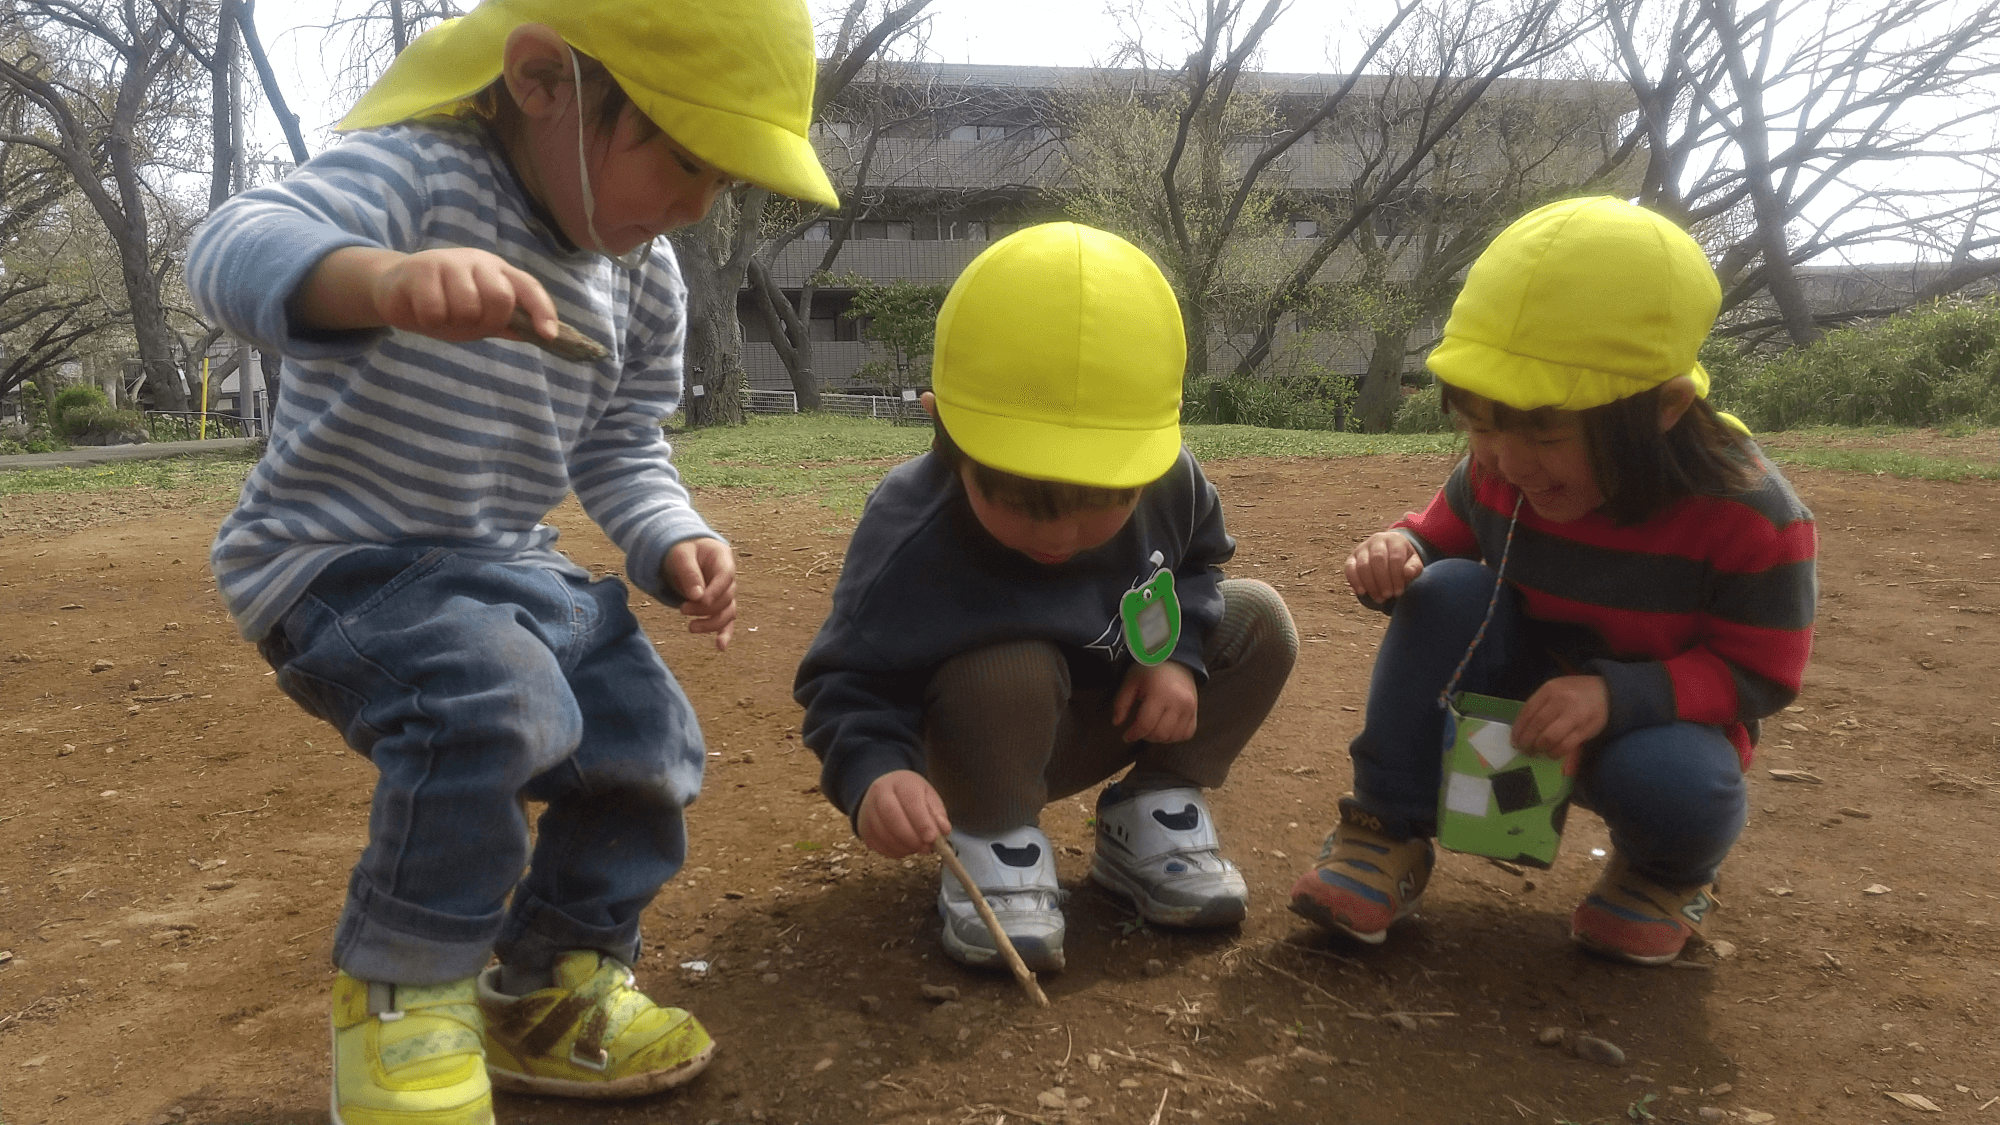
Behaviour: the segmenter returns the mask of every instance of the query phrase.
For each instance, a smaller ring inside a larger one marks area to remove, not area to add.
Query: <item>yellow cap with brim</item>
[[[1691,376],[1698,396],[1706,397],[1710,379],[1695,357],[1715,321],[1721,298],[1719,282],[1698,242],[1656,212],[1612,197],[1569,199],[1531,211],[1498,235],[1471,268],[1428,365],[1440,380],[1522,411],[1546,407],[1576,411],[1609,404],[1683,375]],[[1743,424],[1727,414],[1721,417],[1740,430]]]
[[[1143,251],[1116,235],[1070,222],[1032,226],[993,244],[968,266],[951,289],[938,317],[932,376],[940,421],[959,448],[979,463],[1020,476],[1108,488],[1142,487],[1166,474],[1182,447],[1179,420],[1186,344],[1178,305],[1168,281]]]
[[[487,0],[468,15],[436,25],[412,42],[336,127],[344,131],[378,127],[452,109],[500,77],[508,34],[525,23],[545,23],[576,49],[603,63],[642,112],[678,144],[724,173],[779,193],[834,208],[840,202],[808,138],[816,73],[811,17],[800,0]]]

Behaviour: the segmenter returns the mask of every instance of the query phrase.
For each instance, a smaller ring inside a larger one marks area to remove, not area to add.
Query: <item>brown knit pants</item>
[[[1140,791],[1186,785],[1210,788],[1222,785],[1235,759],[1273,707],[1296,660],[1299,639],[1288,611],[1275,589],[1255,580],[1231,579],[1219,583],[1225,606],[1222,620],[1205,641],[1203,656],[1210,678],[1199,690],[1196,733],[1178,744],[1127,743],[1110,719],[1117,686],[1074,690],[1066,659],[1056,643],[1030,640],[1005,643],[964,653],[942,665],[927,688],[924,732],[928,777],[940,794],[955,828],[986,835],[1034,823],[1047,802],[1083,791],[1130,765],[1125,785]]]

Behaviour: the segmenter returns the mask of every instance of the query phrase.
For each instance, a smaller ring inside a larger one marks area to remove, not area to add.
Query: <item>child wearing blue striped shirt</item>
[[[228,609],[298,703],[335,726],[378,770],[368,838],[334,936],[334,1123],[477,1125],[492,1122],[490,1087],[592,1098],[633,1096],[685,1083],[706,1065],[714,1044],[691,1014],[656,1004],[633,986],[640,913],[686,857],[683,807],[697,796],[706,753],[691,705],[628,609],[624,583],[592,578],[558,552],[543,517],[571,491],[626,555],[629,581],[690,617],[690,629],[726,647],[735,617],[733,554],[693,508],[660,429],[681,398],[686,293],[664,233],[700,220],[718,195],[740,181],[832,206],[838,202],[807,138],[814,79],[813,37],[804,0],[490,0],[415,40],[340,125],[352,135],[278,184],[245,192],[217,210],[190,246],[187,273],[199,306],[229,330],[285,355],[271,441],[212,547],[211,562]],[[543,348],[562,324],[579,331],[603,356]],[[525,801],[545,802],[531,853]]]

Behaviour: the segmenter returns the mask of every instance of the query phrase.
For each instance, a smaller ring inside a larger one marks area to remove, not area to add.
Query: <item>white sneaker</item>
[[[1025,965],[1034,972],[1058,971],[1064,967],[1063,943],[1066,924],[1060,909],[1063,893],[1059,888],[1051,843],[1038,828],[1026,826],[988,837],[954,830],[948,839]],[[947,868],[943,872],[938,904],[943,923],[942,936],[947,954],[964,965],[1007,968],[992,934],[957,878]]]
[[[1091,877],[1101,885],[1128,898],[1147,922],[1165,925],[1201,928],[1227,925],[1242,921],[1247,913],[1247,885],[1236,865],[1222,856],[1211,813],[1199,789],[1190,786],[1123,796],[1114,784],[1100,796],[1097,811],[1097,839]]]

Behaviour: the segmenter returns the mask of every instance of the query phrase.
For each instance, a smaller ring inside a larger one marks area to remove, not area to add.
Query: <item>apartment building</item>
[[[845,314],[855,291],[838,278],[948,284],[989,242],[1025,225],[1064,218],[1063,190],[1073,176],[1070,128],[1078,105],[1169,97],[1169,75],[1135,70],[885,62],[858,77],[814,129],[816,142],[849,207],[812,224],[770,259],[772,279],[794,303],[810,278],[822,278],[811,311],[814,368],[824,391],[852,390],[854,377],[879,351],[866,341],[865,326]],[[1426,84],[1365,75],[1345,99],[1343,113],[1306,135],[1271,166],[1260,181],[1278,192],[1278,239],[1261,244],[1274,270],[1300,263],[1318,246],[1324,225],[1346,213],[1357,182],[1372,173],[1367,120]],[[1535,175],[1550,185],[1587,175],[1616,143],[1621,117],[1632,109],[1622,84],[1516,79],[1496,84],[1481,104],[1492,109],[1471,121],[1486,139],[1458,156],[1459,163],[1502,170],[1519,161],[1506,148],[1505,134],[1536,114],[1561,117],[1564,140],[1552,159],[1544,155]],[[1304,119],[1347,79],[1340,74],[1246,74],[1244,88],[1268,107],[1267,128],[1282,133]],[[1392,276],[1420,269],[1411,246],[1396,246],[1401,233],[1414,245],[1418,218],[1448,210],[1456,202],[1423,178],[1370,218],[1369,235],[1399,259],[1388,267]],[[757,296],[746,286],[739,296],[744,364],[751,388],[788,389],[789,377],[772,344]],[[1356,375],[1368,367],[1372,333],[1348,330],[1312,333],[1310,360],[1321,369]],[[1210,337],[1210,370],[1232,368],[1246,341],[1225,322]],[[1314,280],[1338,286],[1359,268],[1353,252],[1330,256]],[[1274,134],[1232,138],[1226,150],[1243,164]],[[1294,335],[1315,327],[1293,316],[1284,329]]]

